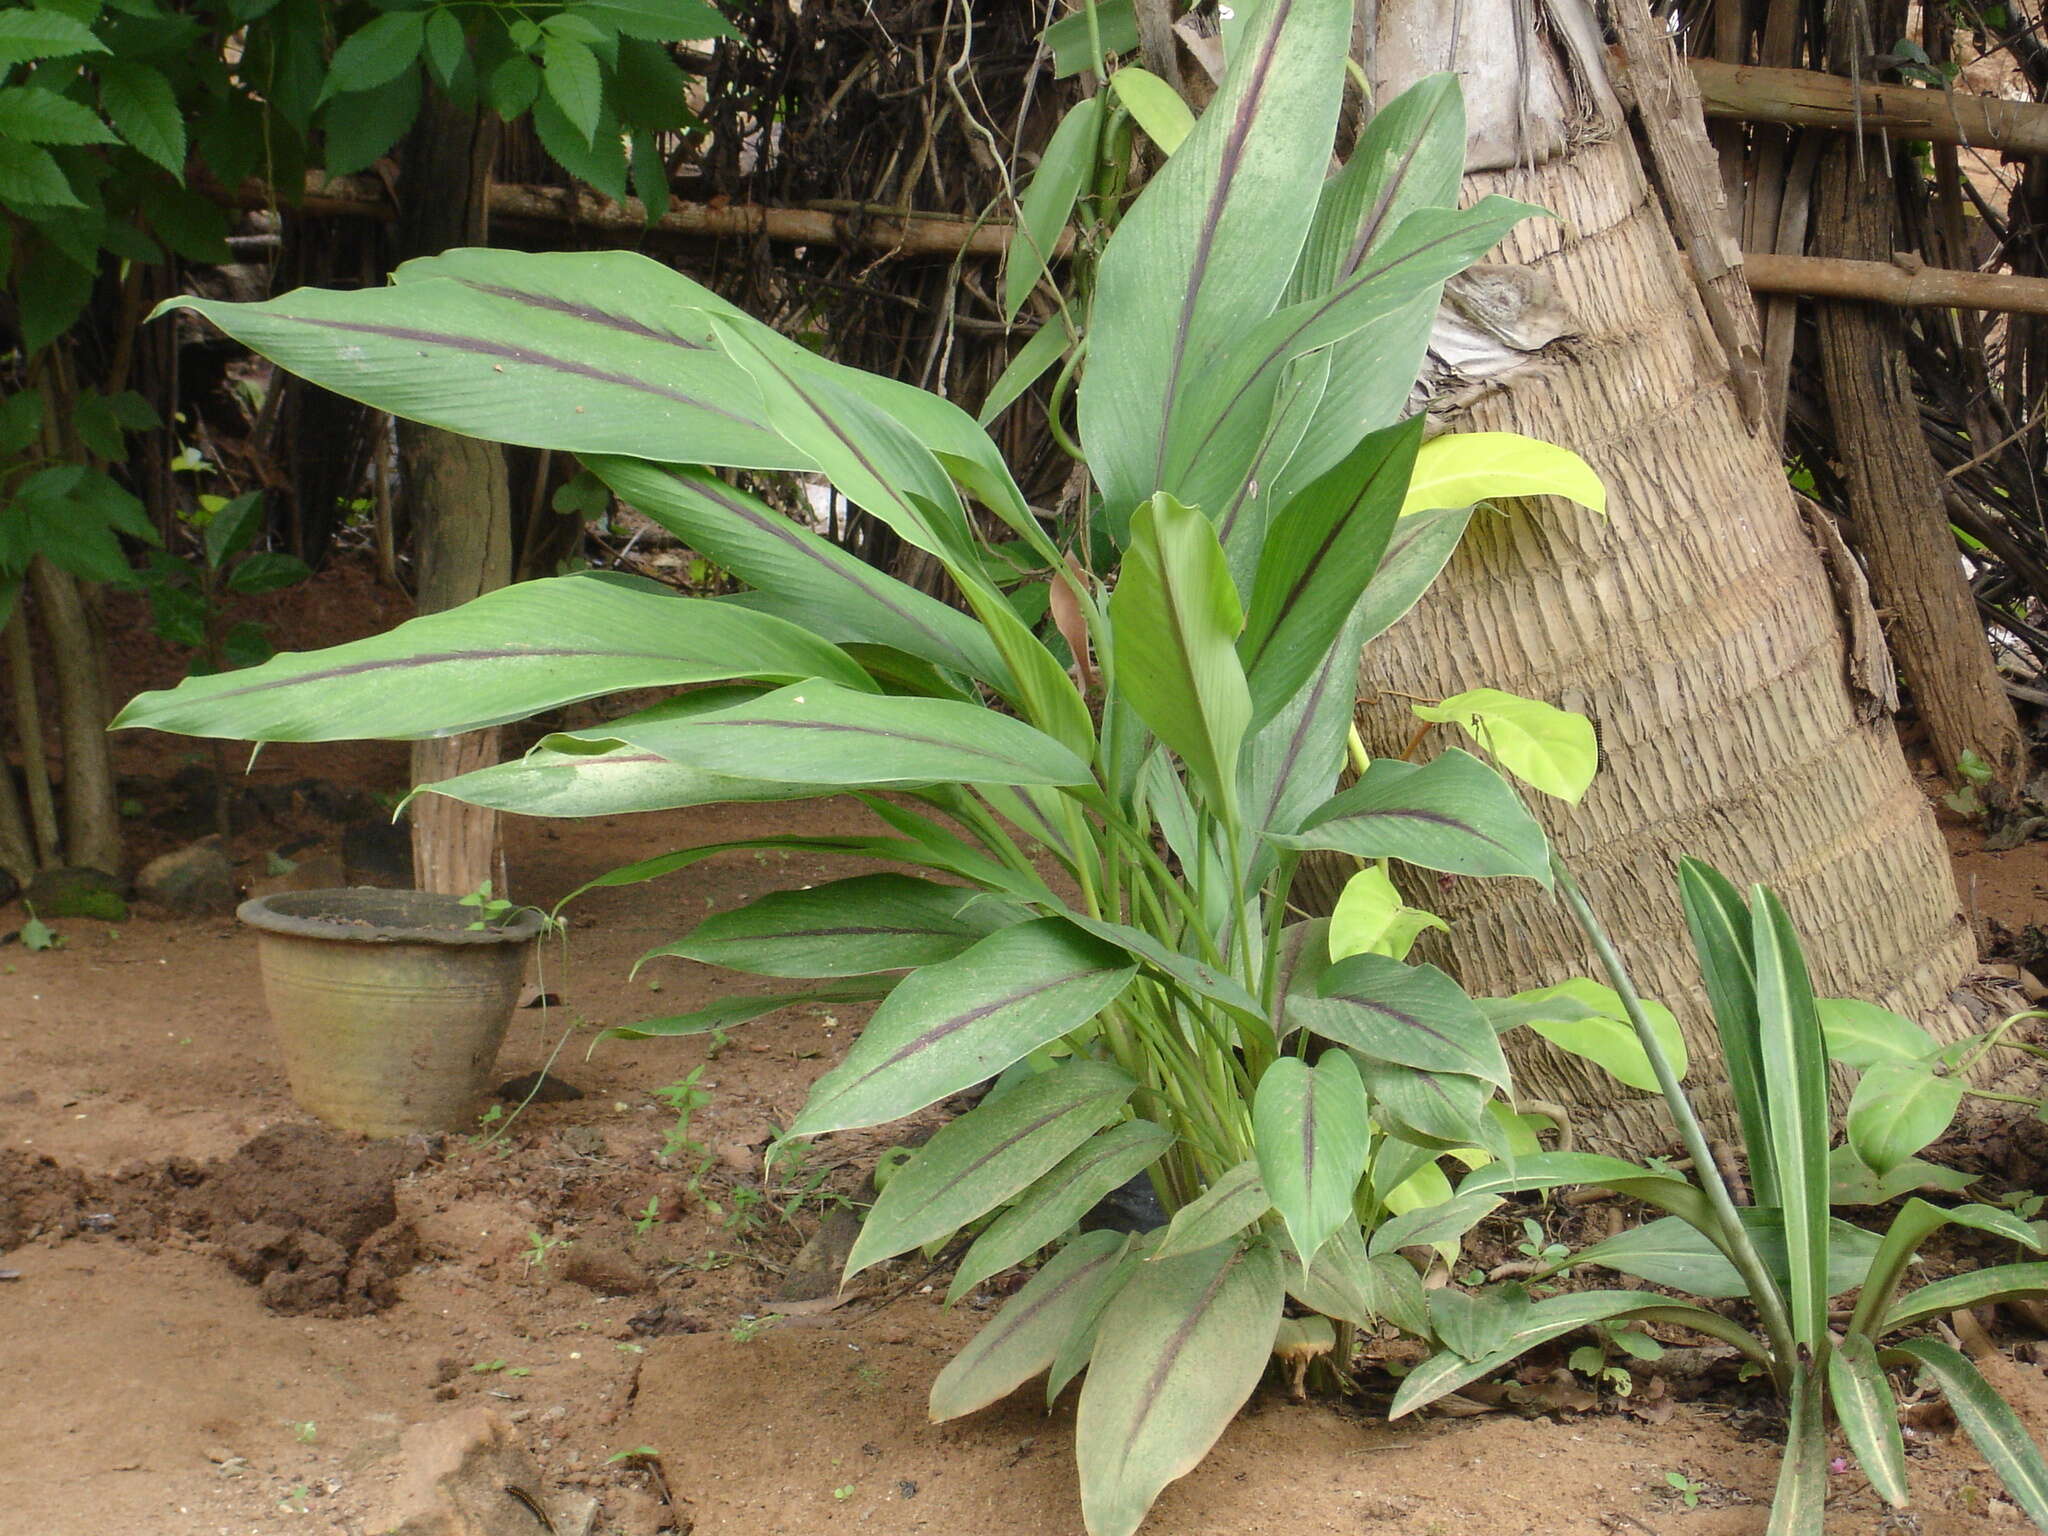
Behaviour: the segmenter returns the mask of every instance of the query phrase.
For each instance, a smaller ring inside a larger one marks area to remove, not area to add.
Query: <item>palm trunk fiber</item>
[[[1953,1035],[1966,1020],[1949,998],[1974,956],[1942,845],[1886,719],[1851,695],[1842,619],[1771,440],[1739,397],[1727,337],[1717,338],[1607,85],[1598,29],[1574,0],[1547,0],[1537,29],[1519,0],[1468,0],[1454,48],[1446,9],[1427,0],[1381,0],[1373,72],[1379,100],[1431,69],[1460,68],[1472,98],[1467,195],[1498,191],[1549,207],[1558,219],[1524,223],[1495,259],[1529,265],[1551,281],[1577,338],[1486,380],[1483,392],[1444,413],[1455,430],[1509,430],[1557,441],[1585,455],[1609,488],[1606,519],[1552,500],[1480,512],[1444,578],[1407,619],[1366,653],[1358,723],[1374,755],[1398,755],[1415,730],[1407,700],[1492,685],[1589,713],[1601,729],[1603,770],[1580,806],[1540,809],[1558,850],[1580,875],[1646,994],[1673,1005],[1694,1051],[1692,1082],[1710,1120],[1731,1123],[1709,1020],[1675,896],[1675,859],[1697,853],[1740,881],[1768,881],[1784,896],[1806,942],[1821,991],[1880,1000]],[[1430,883],[1429,904],[1453,922],[1446,958],[1474,994],[1499,995],[1595,971],[1565,912],[1532,882],[1461,880]],[[1602,1149],[1658,1150],[1670,1140],[1661,1106],[1529,1036],[1510,1036],[1519,1092],[1570,1106],[1585,1142]],[[1734,283],[1734,341],[1755,348],[1755,315]],[[1424,752],[1451,744],[1439,727]]]

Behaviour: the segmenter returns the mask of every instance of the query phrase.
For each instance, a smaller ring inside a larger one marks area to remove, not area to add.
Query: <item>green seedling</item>
[[[1687,1509],[1698,1508],[1700,1497],[1705,1490],[1705,1484],[1677,1471],[1664,1473],[1664,1481],[1674,1497],[1680,1500]]]

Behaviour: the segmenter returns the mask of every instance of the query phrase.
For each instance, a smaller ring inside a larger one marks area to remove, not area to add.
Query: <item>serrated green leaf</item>
[[[425,42],[426,11],[416,9],[387,11],[373,18],[337,46],[329,67],[329,77],[319,99],[324,102],[340,93],[367,93],[395,79],[417,59]]]
[[[570,0],[568,14],[583,18],[598,26],[634,38],[656,41],[697,41],[742,36],[709,0]]]
[[[321,121],[324,138],[324,166],[331,175],[348,175],[367,169],[404,137],[418,114],[422,98],[422,78],[420,70],[408,66],[387,82],[367,91],[351,91],[335,96],[323,111]]]
[[[52,91],[32,86],[0,88],[0,137],[42,145],[88,145],[115,142],[116,137],[90,108]]]
[[[581,134],[586,144],[592,142],[601,115],[603,92],[601,72],[596,56],[588,44],[564,36],[550,36],[543,46],[543,75],[546,90],[572,126]]]
[[[85,24],[53,9],[17,7],[0,12],[0,67],[49,58],[57,58],[80,54],[104,54],[111,51]]]
[[[11,205],[45,208],[84,207],[55,158],[46,150],[30,143],[0,137],[0,199]]]

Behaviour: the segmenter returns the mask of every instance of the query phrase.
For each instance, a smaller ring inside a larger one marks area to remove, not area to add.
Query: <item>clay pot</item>
[[[376,1137],[469,1128],[473,1123],[524,977],[526,952],[544,926],[541,913],[523,909],[501,925],[472,930],[478,911],[452,896],[368,887],[278,893],[247,901],[237,911],[241,920],[259,931],[259,958],[268,1008],[282,1045],[293,1098],[302,1108],[340,1130]]]

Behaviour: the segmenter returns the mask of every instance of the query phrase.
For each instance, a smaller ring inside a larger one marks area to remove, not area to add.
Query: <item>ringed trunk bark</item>
[[[1941,843],[1882,712],[1851,695],[1841,620],[1770,437],[1756,429],[1737,392],[1727,337],[1717,337],[1609,90],[1598,29],[1575,0],[1546,0],[1533,32],[1523,0],[1466,0],[1455,49],[1448,10],[1428,0],[1381,0],[1371,72],[1380,101],[1429,70],[1458,68],[1471,98],[1467,195],[1499,191],[1551,208],[1558,219],[1523,224],[1496,259],[1525,264],[1548,281],[1575,337],[1485,378],[1443,369],[1460,392],[1437,403],[1456,430],[1511,430],[1557,441],[1585,455],[1609,488],[1606,519],[1552,500],[1479,513],[1439,586],[1363,659],[1359,726],[1375,755],[1398,755],[1415,730],[1407,699],[1494,685],[1590,714],[1601,729],[1603,771],[1580,806],[1538,808],[1557,847],[1587,887],[1646,994],[1673,1005],[1689,1038],[1701,1110],[1728,1125],[1728,1092],[1706,1066],[1719,1058],[1675,894],[1675,859],[1690,852],[1711,860],[1739,882],[1768,881],[1798,922],[1822,992],[1874,998],[1954,1035],[1965,1021],[1949,998],[1974,954]],[[1499,995],[1595,971],[1564,911],[1528,881],[1432,881],[1427,902],[1453,922],[1446,958],[1474,994]],[[1584,1140],[1599,1148],[1655,1151],[1670,1139],[1662,1108],[1531,1036],[1509,1036],[1519,1092],[1570,1106]],[[1739,285],[1732,285],[1736,341],[1755,347],[1755,317]],[[1479,50],[1527,60],[1517,72],[1487,66]],[[1438,727],[1424,752],[1452,744]]]
[[[497,445],[403,422],[398,431],[400,473],[412,518],[419,613],[448,609],[510,582],[512,571],[510,501],[504,454]],[[490,178],[497,147],[497,120],[490,113],[461,113],[432,90],[404,147],[399,247],[402,259],[431,254],[451,247],[486,244]],[[431,794],[413,801],[411,814],[415,885],[422,890],[460,895],[498,876],[499,818],[495,812]],[[414,743],[411,774],[416,785],[436,782],[498,761],[499,733],[495,729]]]
[[[2011,805],[2028,776],[2028,750],[1984,637],[1981,620],[1960,564],[1943,497],[1944,482],[1925,440],[1900,317],[1891,309],[1829,300],[1815,305],[1827,402],[1845,475],[1853,524],[1846,531],[1864,558],[1903,676],[1930,736],[1939,770],[1955,781],[1967,753],[1983,761],[1992,773],[1986,796],[1994,805]],[[1887,262],[1895,251],[1896,195],[1886,146],[1840,138],[1825,149],[1815,192],[1814,255]],[[1891,0],[1872,23],[1878,35],[1895,36],[1905,23],[1905,0]],[[1846,72],[1855,53],[1846,43],[1853,30],[1844,22],[1832,27],[1831,64]]]

